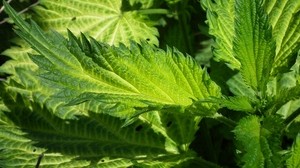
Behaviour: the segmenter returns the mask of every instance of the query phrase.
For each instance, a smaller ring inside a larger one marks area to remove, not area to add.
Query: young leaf
[[[284,119],[285,118],[293,112],[298,108],[299,108],[298,102],[300,97],[300,84],[298,80],[297,82],[297,78],[299,78],[300,59],[299,54],[296,62],[292,67],[289,72],[278,75],[277,78],[268,84],[269,90],[269,96],[272,97],[269,101],[267,106],[268,112],[268,114],[277,112],[279,114],[283,115]]]
[[[287,168],[295,168],[300,167],[300,158],[299,160],[300,156],[300,135],[299,133],[295,140],[292,148],[291,156],[287,161]]]
[[[272,101],[268,102],[269,106],[268,111],[269,109],[269,113],[273,113],[273,114],[279,110],[282,106],[291,101],[296,100],[300,98],[300,86],[299,84],[289,89],[285,89],[279,90],[279,91]]]
[[[261,127],[261,125],[258,117],[254,116],[250,116],[240,120],[237,127],[234,129],[234,133],[237,141],[238,146],[237,146],[239,151],[241,152],[242,157],[240,161],[242,162],[244,168],[253,168],[251,167],[259,168],[263,168],[264,166],[268,167],[272,167],[273,164],[270,158],[271,158],[272,154],[266,137],[264,135],[264,131],[268,132],[269,131]]]
[[[39,5],[34,8],[34,10],[38,15],[34,15],[34,20],[36,20],[42,28],[47,29],[51,28],[67,35],[66,27],[77,35],[79,35],[81,31],[91,36],[100,41],[105,42],[111,45],[118,45],[120,42],[129,45],[130,43],[130,39],[139,42],[142,40],[148,40],[152,44],[158,45],[158,38],[157,40],[158,33],[157,29],[153,27],[147,16],[138,14],[134,11],[121,11],[122,4],[122,0],[87,1],[81,0],[74,1],[72,0],[62,0],[58,1],[42,0]]]
[[[282,134],[283,130],[282,129],[284,126],[284,120],[281,116],[277,115],[270,115],[265,117],[261,123],[262,127],[261,131],[262,141],[261,139],[262,146],[262,150],[264,154],[265,162],[266,167],[283,167],[285,159],[280,152],[282,152],[283,151],[282,146]]]
[[[272,30],[268,20],[268,17],[262,6],[262,1],[258,0],[243,0],[241,1],[236,1],[235,6],[235,38],[233,42],[233,51],[234,55],[241,63],[241,73],[244,79],[246,84],[248,85],[256,91],[261,91],[263,97],[266,87],[267,83],[269,79],[270,73],[274,59],[275,53],[275,43],[272,38]]]
[[[263,167],[264,163],[264,159],[263,154],[261,150],[260,137],[260,125],[259,120],[258,118],[254,116],[250,116],[241,120],[238,125],[234,130],[235,136],[236,136],[236,140],[241,144],[242,148],[242,154],[243,156],[241,161],[244,162],[244,167]]]
[[[201,2],[203,7],[206,9],[207,13],[208,22],[209,28],[209,33],[215,37],[215,39],[216,43],[215,43],[213,52],[216,59],[219,60],[226,62],[228,66],[234,69],[240,69],[241,63],[234,57],[232,49],[233,49],[234,29],[234,0],[214,0],[216,1],[208,0],[204,0],[202,1]]]
[[[229,79],[226,83],[228,85],[230,92],[237,96],[245,96],[252,100],[253,101],[257,99],[255,91],[251,88],[246,85],[241,74],[242,73],[237,73]]]
[[[220,104],[221,107],[225,107],[231,110],[237,111],[248,112],[254,112],[255,110],[252,106],[252,105],[248,97],[242,96],[235,96],[237,97],[233,97],[215,98],[209,98],[214,102]]]

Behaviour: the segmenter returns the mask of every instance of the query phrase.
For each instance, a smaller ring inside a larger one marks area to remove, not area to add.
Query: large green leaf
[[[100,41],[105,42],[111,45],[117,45],[121,42],[125,44],[129,44],[131,40],[137,41],[146,40],[150,43],[158,45],[158,39],[157,41],[158,32],[156,28],[152,27],[152,23],[148,20],[146,16],[139,14],[134,11],[122,11],[122,0],[91,0],[87,1],[81,0],[61,0],[57,1],[47,0],[41,0],[38,6],[34,8],[35,13],[34,18],[43,29],[52,29],[67,34],[66,27],[78,36],[81,32],[85,33]]]
[[[206,98],[210,96],[220,96],[220,89],[209,78],[191,57],[184,57],[179,51],[169,49],[166,52],[145,43],[140,46],[134,43],[128,48],[123,45],[116,47],[97,42],[92,39],[90,43],[83,35],[81,41],[77,39],[73,34],[69,33],[69,40],[64,39],[64,37],[54,32],[45,35],[38,26],[34,23],[30,25],[21,20],[10,8],[6,9],[19,27],[21,31],[16,32],[29,43],[42,56],[34,55],[30,57],[40,66],[39,74],[41,85],[53,88],[52,98],[61,101],[67,102],[73,100],[76,96],[83,101],[96,99],[96,102],[89,104],[90,108],[99,112],[106,111],[106,113],[123,118],[127,118],[140,113],[135,107],[146,107],[155,103],[159,105],[190,106],[194,100]]]
[[[250,86],[256,91],[262,91],[261,95],[265,91],[267,83],[269,79],[270,73],[274,59],[275,53],[275,44],[272,38],[272,32],[271,27],[269,23],[267,14],[264,11],[262,7],[262,1],[258,0],[245,0],[241,1],[237,1],[235,4],[236,15],[235,16],[235,38],[233,42],[233,47],[234,55],[241,63],[241,73],[246,83]]]
[[[189,145],[193,140],[201,117],[190,116],[182,112],[194,102],[210,96],[220,97],[220,91],[217,85],[211,81],[205,71],[200,68],[192,58],[183,56],[179,51],[173,50],[164,51],[145,43],[141,45],[133,43],[129,49],[123,45],[115,47],[103,43],[99,43],[92,39],[88,40],[83,35],[81,41],[70,33],[68,40],[58,33],[52,32],[45,34],[34,22],[30,25],[19,19],[18,15],[8,5],[6,9],[18,25],[21,31],[16,31],[41,55],[31,55],[30,58],[39,66],[36,74],[26,68],[18,67],[17,64],[12,64],[12,74],[17,75],[17,80],[6,81],[4,93],[9,93],[5,103],[9,107],[9,112],[1,112],[1,128],[2,132],[0,144],[3,167],[27,166],[32,168],[37,162],[38,158],[42,156],[41,166],[88,167],[127,167],[136,164],[141,167],[158,165],[166,167],[171,167],[194,160],[194,154],[189,152]],[[124,121],[119,118],[126,118],[138,115],[132,124],[123,128]],[[9,73],[9,68],[3,68],[5,73]],[[210,104],[204,103],[207,108],[213,107]],[[200,113],[206,115],[204,111]]]
[[[14,99],[7,94],[5,101],[10,111],[1,110],[1,115],[0,126],[1,130],[0,137],[0,167],[17,167],[21,166],[28,167],[32,167],[36,164],[39,157],[43,155],[41,166],[83,167],[127,167],[138,163],[142,164],[145,161],[150,162],[151,160],[155,162],[162,162],[165,160],[159,157],[173,156],[180,160],[168,160],[169,164],[173,165],[188,158],[192,159],[193,155],[180,154],[176,146],[168,141],[165,136],[157,132],[153,129],[151,124],[141,120],[125,128],[121,128],[123,122],[117,118],[112,117],[108,115],[91,113],[87,116],[78,117],[78,120],[66,120],[53,116],[51,112],[37,104],[32,102],[24,102],[22,97],[18,96]],[[158,118],[152,120],[158,123]]]
[[[49,107],[44,107],[35,102],[41,102],[37,96],[33,96],[33,102],[26,100],[28,95],[14,97],[12,90],[7,91],[3,90],[7,95],[3,96],[6,104],[0,114],[1,118],[0,126],[2,131],[1,137],[0,148],[4,150],[0,151],[1,167],[7,167],[26,166],[31,167],[36,164],[39,157],[44,152],[42,166],[54,166],[73,167],[95,166],[104,167],[126,167],[134,164],[143,165],[145,160],[145,165],[149,166],[157,164],[169,167],[191,160],[192,161],[194,156],[190,154],[186,154],[189,145],[193,139],[200,118],[193,118],[189,116],[172,113],[162,113],[155,111],[148,113],[139,116],[138,120],[129,126],[122,128],[124,121],[104,114],[97,114],[90,112],[84,116],[77,116],[75,120],[64,120],[54,115],[49,109]],[[67,111],[84,110],[85,108],[81,106],[77,107],[72,106],[62,109]],[[151,141],[155,146],[161,143],[161,147],[157,148],[153,151],[145,145]],[[51,104],[57,107],[57,101],[46,101]],[[134,143],[141,143],[142,148],[135,146]],[[59,109],[51,107],[54,112],[60,111]],[[159,154],[155,150],[165,151]],[[131,150],[131,156],[128,154]],[[172,161],[173,156],[176,159]]]
[[[22,75],[19,75],[15,72],[18,68],[18,71],[33,71],[37,69],[37,67],[31,60],[28,55],[28,53],[35,53],[27,43],[20,39],[16,38],[11,41],[17,46],[13,46],[0,54],[8,56],[12,59],[8,61],[0,67],[0,72],[12,75],[9,77],[7,82],[10,83],[10,89],[20,89],[15,87],[17,85],[22,85],[21,79]],[[51,19],[50,15],[44,16],[43,9],[51,13],[50,9],[52,9],[51,7],[47,9],[44,7],[48,7],[48,5],[63,5],[60,7],[66,7],[66,10],[63,11],[63,14],[70,13],[75,8],[68,8],[71,5],[61,4],[52,4],[52,1],[41,1],[39,4],[43,6],[37,6],[36,13],[33,15],[37,21],[41,21],[38,23],[44,25],[47,19],[40,19],[43,17],[49,17],[51,24],[53,20],[53,18]],[[57,29],[58,28],[58,24],[52,24],[45,26],[44,29],[48,29],[52,30],[55,29],[59,32],[66,34],[69,23],[62,21],[60,26],[61,29]],[[122,36],[125,38],[120,41],[129,45],[129,39],[137,40],[137,42],[145,38],[140,39],[132,38],[130,33],[128,37]],[[87,13],[90,8],[81,6],[79,7],[82,13]],[[105,14],[104,9],[105,5],[109,6],[109,3],[105,3],[103,7],[103,4],[99,9],[99,11],[102,11],[102,14]],[[87,30],[76,30],[77,33],[82,32],[89,33],[95,29]],[[151,29],[154,34],[152,35],[157,35],[155,28],[150,27],[144,30],[146,31]],[[44,93],[47,88],[40,89],[40,86],[32,86],[36,90],[42,90]],[[146,24],[146,20],[140,19],[141,22],[145,22],[145,23],[138,24],[142,26]],[[121,12],[121,1],[115,1],[119,6]],[[67,1],[69,2],[64,1],[63,3],[69,3],[74,5],[73,1]],[[48,95],[43,93],[44,97],[48,97]],[[152,37],[156,39],[153,41],[157,41],[155,36]],[[26,92],[30,91],[25,89],[24,91]],[[141,18],[139,16],[134,19]],[[80,4],[82,2],[75,2]],[[54,7],[53,10],[58,9]],[[110,42],[105,40],[104,40],[104,42]],[[129,13],[135,13],[133,12],[126,12]],[[88,3],[91,6],[93,4]],[[135,23],[135,27],[138,27]],[[152,39],[149,43],[152,43]],[[112,7],[117,7],[116,5]],[[88,2],[84,2],[82,3],[86,3]],[[87,24],[83,25],[86,26]]]
[[[271,25],[269,22],[268,16],[263,7],[262,1],[252,1],[248,0],[238,1],[227,1],[221,0],[213,1],[207,0],[202,2],[202,5],[206,8],[210,33],[215,37],[216,45],[214,51],[214,55],[217,60],[225,61],[231,68],[240,70],[242,76],[246,85],[251,87],[255,91],[261,92],[260,95],[265,95],[264,91],[268,81],[274,60],[275,54],[275,43],[272,37],[272,32]]]

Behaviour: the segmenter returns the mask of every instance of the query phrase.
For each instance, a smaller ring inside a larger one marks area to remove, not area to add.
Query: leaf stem
[[[216,119],[220,122],[232,128],[235,128],[237,124],[236,122],[218,113],[216,113],[212,118]]]
[[[297,110],[290,115],[285,119],[284,124],[288,125],[289,124],[296,118],[299,116],[300,116],[300,108],[297,109]]]
[[[140,14],[150,15],[151,14],[170,14],[170,11],[166,9],[143,9],[142,10],[138,10],[136,11]]]
[[[34,3],[22,10],[23,11],[18,12],[18,15],[22,14],[29,10],[31,8],[39,4],[39,1],[38,1]],[[8,21],[9,18],[4,18],[4,19],[0,21],[0,25],[3,24]],[[1,7],[0,12],[1,14],[2,10],[4,10],[4,7],[5,6]],[[12,1],[7,1],[7,3],[10,3]]]

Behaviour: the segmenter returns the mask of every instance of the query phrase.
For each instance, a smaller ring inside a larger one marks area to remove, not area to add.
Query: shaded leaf
[[[164,155],[168,153],[165,149],[165,144],[163,136],[157,134],[150,128],[148,124],[141,122],[137,122],[125,128],[120,128],[122,124],[121,120],[106,115],[90,114],[90,117],[79,117],[78,120],[63,120],[54,116],[50,112],[36,104],[31,104],[32,110],[25,108],[21,101],[18,106],[10,106],[11,112],[6,112],[5,115],[9,122],[5,121],[1,118],[1,123],[7,124],[1,124],[0,153],[4,157],[0,162],[1,167],[8,167],[23,166],[34,167],[38,158],[43,152],[44,156],[41,162],[41,166],[59,165],[65,167],[88,167],[92,166],[111,167],[125,167],[133,165],[133,160],[142,161],[147,158],[151,159],[160,155]],[[141,129],[136,129],[140,126],[144,127]],[[1,111],[1,115],[5,114]],[[136,146],[135,144],[141,144]]]

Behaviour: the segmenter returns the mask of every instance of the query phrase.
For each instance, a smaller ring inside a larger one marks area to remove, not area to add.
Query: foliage
[[[279,1],[271,0],[204,0],[200,2],[183,0],[148,1],[140,0],[119,0],[59,1],[41,0],[38,5],[33,7],[23,15],[18,14],[8,3],[4,2],[5,10],[16,27],[13,34],[10,27],[4,31],[12,32],[8,37],[15,44],[1,53],[9,58],[0,68],[1,81],[0,116],[0,167],[157,167],[282,167],[295,168],[299,167],[300,125],[300,31],[300,0]],[[206,13],[207,25],[202,22],[205,17]],[[191,22],[195,18],[199,19],[195,22]],[[28,22],[23,19],[30,18]]]

